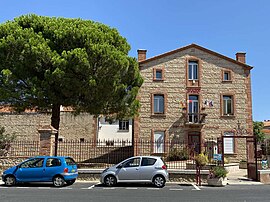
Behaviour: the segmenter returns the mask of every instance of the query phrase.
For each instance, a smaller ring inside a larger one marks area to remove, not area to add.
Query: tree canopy
[[[131,47],[125,38],[121,36],[117,30],[103,24],[89,20],[48,17],[33,15],[24,15],[7,22],[0,25],[0,104],[6,104],[7,103],[15,107],[18,111],[28,108],[36,108],[37,110],[52,109],[52,126],[59,130],[60,109],[60,105],[73,107],[77,112],[84,111],[95,115],[102,114],[116,114],[121,117],[126,116],[133,116],[138,109],[139,103],[135,98],[143,81],[140,75],[137,60],[127,55]]]
[[[256,136],[258,142],[263,142],[265,138],[265,135],[262,130],[263,130],[264,125],[263,122],[255,121],[253,121],[253,132],[254,136]]]

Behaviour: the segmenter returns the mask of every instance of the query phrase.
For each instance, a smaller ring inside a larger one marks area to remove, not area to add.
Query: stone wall
[[[33,112],[25,113],[17,114],[19,113],[10,113],[4,112],[6,113],[0,113],[0,125],[5,127],[6,132],[11,134],[15,133],[17,137],[17,140],[32,140],[39,141],[39,136],[38,129],[45,125],[50,125],[51,119],[51,113],[37,113]],[[65,139],[75,139],[79,140],[79,138],[90,139],[95,137],[94,122],[93,116],[86,113],[82,113],[76,116],[69,112],[61,112],[60,122],[59,137]]]

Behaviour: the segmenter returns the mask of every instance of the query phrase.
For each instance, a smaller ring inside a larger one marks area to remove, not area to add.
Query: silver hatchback
[[[113,186],[121,182],[130,183],[134,182],[135,183],[153,183],[156,187],[160,188],[165,186],[166,181],[169,179],[169,175],[166,166],[161,157],[149,156],[135,156],[137,157],[132,157],[125,160],[114,166],[107,168],[102,172],[101,176],[100,181],[107,186]]]

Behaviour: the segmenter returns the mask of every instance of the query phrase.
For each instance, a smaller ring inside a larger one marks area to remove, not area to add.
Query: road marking
[[[102,188],[105,190],[114,190],[116,188]]]
[[[7,189],[9,187],[1,187],[0,185],[0,188]]]
[[[38,189],[52,189],[49,187],[38,187]]]
[[[30,187],[15,187],[18,189],[28,189]]]
[[[168,189],[171,191],[180,191],[184,189],[182,189]]]
[[[137,190],[139,188],[133,188],[129,187],[131,188],[125,188],[128,190]]]
[[[73,188],[65,187],[63,188],[59,188],[63,190],[65,189],[69,190]]]
[[[91,186],[86,189],[92,189],[96,186],[94,185]]]
[[[197,185],[193,184],[192,184],[195,189],[191,189],[194,190],[201,190]]]
[[[149,190],[161,190],[158,188],[146,188]]]

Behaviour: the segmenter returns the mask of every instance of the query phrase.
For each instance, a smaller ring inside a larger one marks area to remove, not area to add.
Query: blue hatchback
[[[19,182],[53,182],[53,186],[60,187],[65,184],[69,185],[73,184],[78,176],[78,172],[76,163],[71,157],[47,156],[37,156],[39,157],[34,157],[27,160],[17,165],[8,169],[3,172],[2,179],[7,186],[12,186]]]

